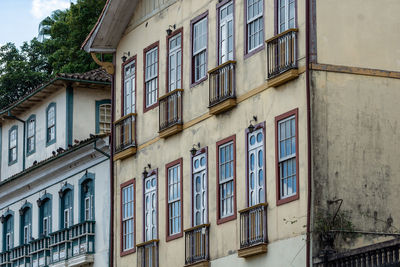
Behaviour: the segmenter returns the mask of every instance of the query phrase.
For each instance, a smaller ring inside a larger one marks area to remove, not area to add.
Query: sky
[[[39,23],[47,16],[51,15],[52,11],[59,9],[65,9],[69,7],[71,1],[76,3],[76,0],[0,0],[0,46],[8,42],[14,42],[18,48],[22,45],[24,41],[30,41],[33,37],[37,37]]]

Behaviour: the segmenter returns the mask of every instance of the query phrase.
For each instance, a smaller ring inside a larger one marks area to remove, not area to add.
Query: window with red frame
[[[121,218],[122,228],[122,252],[130,251],[134,249],[134,236],[135,232],[134,227],[135,223],[134,212],[134,196],[135,192],[134,188],[134,184],[135,183],[131,182],[121,187],[121,212],[122,220]]]
[[[167,240],[171,238],[176,237],[182,236],[182,159],[173,162],[166,165],[167,183],[167,225],[168,229],[167,236]]]
[[[156,104],[158,97],[158,45],[154,46],[156,47],[151,48],[145,52],[145,107],[148,108]]]

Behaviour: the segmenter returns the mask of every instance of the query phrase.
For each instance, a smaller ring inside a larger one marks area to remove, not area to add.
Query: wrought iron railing
[[[183,89],[175,89],[175,90],[159,98],[159,131],[162,131],[174,125],[183,123],[182,116],[182,99]]]
[[[209,107],[213,106],[227,99],[236,97],[235,86],[236,88],[235,81],[235,67],[236,61],[228,61],[209,71],[210,78],[209,85]]]
[[[28,244],[24,244],[24,245],[19,246],[12,249],[9,251],[11,252],[10,259],[14,267],[15,266],[19,266],[30,267],[30,247]]]
[[[265,244],[268,242],[267,231],[267,203],[262,203],[239,211],[240,215],[240,247],[241,249],[250,247],[256,245],[261,244]]]
[[[286,71],[297,67],[297,29],[290,29],[266,41],[267,45],[268,78],[272,78]]]
[[[341,253],[330,254],[324,257],[315,258],[313,266],[316,267],[335,267],[339,266],[358,267],[367,267],[371,266],[372,267],[376,266],[383,267],[396,267],[400,266],[400,259],[399,255],[400,247],[400,239],[396,239],[388,241],[356,249]]]
[[[115,127],[114,126],[115,135],[114,133],[115,151],[116,153],[120,152],[127,148],[131,147],[136,146],[136,115],[135,113],[131,113],[121,118],[115,122],[114,121]]]
[[[10,251],[6,251],[2,253],[0,253],[0,267],[10,267],[12,266],[11,259],[11,253]]]
[[[67,260],[69,255],[71,255],[70,249],[70,245],[69,234],[68,229],[64,229],[59,231],[51,233],[49,236],[50,236],[50,246],[49,244],[51,251],[51,263],[56,263],[60,261]]]
[[[42,237],[42,238],[31,241],[30,246],[30,254],[32,261],[32,267],[47,266],[50,264],[50,248],[49,246],[50,242],[50,238],[48,237]]]
[[[72,246],[72,257],[77,256],[84,254],[90,254],[94,253],[95,243],[95,221],[87,221],[80,223],[73,226],[69,229],[69,240],[71,240]]]
[[[140,267],[158,267],[159,265],[159,255],[158,246],[159,240],[151,240],[137,245],[138,252],[137,261],[137,266]]]
[[[204,224],[185,230],[185,264],[192,264],[198,262],[205,261],[209,261],[209,224]]]

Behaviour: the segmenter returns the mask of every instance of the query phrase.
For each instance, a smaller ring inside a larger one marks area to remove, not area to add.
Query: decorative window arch
[[[59,192],[60,202],[60,222],[59,227],[60,229],[64,229],[68,228],[73,225],[73,207],[74,193],[73,186],[69,184],[66,183],[61,189]]]
[[[20,244],[27,244],[31,241],[32,237],[32,204],[27,202],[21,207],[19,211],[20,219]]]
[[[47,146],[52,144],[56,142],[56,103],[52,102],[53,103],[50,103],[46,109],[46,144]]]
[[[14,125],[9,130],[9,137],[8,164],[11,165],[12,165],[17,162],[18,158],[18,126]]]
[[[48,236],[50,232],[51,234],[52,228],[52,195],[48,193],[46,193],[36,201],[39,208],[39,225],[38,223],[39,229],[39,237],[43,237]]]
[[[8,251],[14,247],[13,243],[14,231],[14,213],[13,211],[7,210],[1,217],[1,222],[3,225],[3,252]]]
[[[95,211],[94,207],[95,201],[94,196],[95,198],[95,174],[93,173],[87,173],[79,180],[79,184],[80,212],[79,214],[80,222],[88,221],[92,221],[95,220]]]

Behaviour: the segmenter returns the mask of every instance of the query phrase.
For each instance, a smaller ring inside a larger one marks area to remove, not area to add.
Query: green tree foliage
[[[39,39],[34,38],[29,42],[25,42],[19,49],[12,43],[8,43],[0,47],[0,109],[4,108],[42,83],[58,73],[66,73],[85,72],[98,67],[93,61],[90,55],[80,49],[83,42],[95,24],[105,4],[106,0],[77,0],[76,4],[71,4],[70,8],[66,10],[55,10],[52,15],[44,19],[39,26]]]

